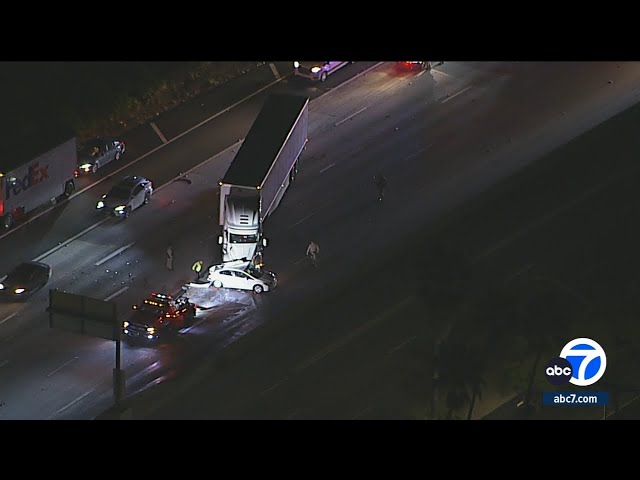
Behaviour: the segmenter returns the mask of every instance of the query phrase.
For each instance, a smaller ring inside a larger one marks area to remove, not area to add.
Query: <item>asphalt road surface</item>
[[[388,64],[313,104],[311,139],[299,180],[268,224],[273,247],[269,252],[268,265],[280,274],[281,285],[259,309],[266,325],[223,356],[209,355],[183,381],[167,382],[130,403],[134,418],[398,418],[398,411],[376,412],[376,398],[392,395],[397,386],[387,380],[415,383],[415,378],[398,378],[393,365],[403,364],[399,357],[430,332],[420,325],[419,308],[405,290],[412,290],[390,268],[380,272],[367,268],[388,259],[399,264],[410,263],[419,247],[410,237],[498,181],[638,101],[638,64],[448,64],[426,74],[399,74]],[[321,268],[311,273],[301,258],[310,237],[321,245]],[[376,202],[372,176],[383,171],[390,181],[384,204]],[[306,308],[299,307],[306,297],[316,301]],[[316,315],[320,305],[336,306]]]
[[[392,64],[385,64],[312,102],[309,141],[297,180],[267,225],[271,242],[266,259],[268,268],[279,273],[279,289],[258,297],[244,292],[216,291],[212,308],[200,312],[197,324],[170,342],[154,346],[125,345],[123,360],[130,395],[155,384],[169,384],[205,367],[230,345],[260,325],[279,325],[274,338],[262,331],[250,357],[259,362],[259,379],[280,382],[282,373],[275,368],[278,354],[300,366],[344,337],[353,338],[384,326],[383,339],[365,343],[371,353],[387,352],[414,335],[409,324],[389,333],[385,312],[397,301],[399,310],[416,308],[399,296],[403,282],[359,274],[362,265],[389,253],[400,261],[412,260],[403,243],[407,236],[510,173],[639,99],[640,64],[555,64],[449,63],[429,73],[398,73]],[[158,188],[150,204],[134,212],[128,221],[100,220],[93,213],[95,203],[113,180],[109,177],[33,223],[2,238],[4,250],[15,252],[14,259],[41,256],[55,271],[49,287],[116,301],[123,320],[131,305],[153,290],[172,291],[191,279],[190,264],[199,257],[210,263],[218,261],[216,185],[232,159],[237,141],[246,133],[267,91],[307,92],[316,97],[332,85],[312,86],[297,79],[286,79],[179,138],[125,168],[117,175],[142,174],[152,179]],[[46,315],[47,291],[41,291],[26,303],[1,305],[0,418],[92,418],[110,405],[114,343],[49,329]],[[351,299],[357,311],[370,302],[369,329],[360,314],[334,316],[310,322],[304,305],[309,299],[330,304],[337,292],[351,288],[355,280],[359,288]],[[321,267],[312,273],[301,259],[311,237],[321,245]],[[386,200],[378,204],[371,178],[382,170],[390,181]],[[176,257],[174,273],[164,269],[164,250],[172,241]],[[253,406],[249,417],[291,415],[289,409],[263,412]],[[238,389],[246,388],[251,375],[234,381]],[[279,345],[280,349],[266,356],[267,350]],[[186,180],[170,181],[186,172]],[[381,304],[370,301],[376,291]],[[310,366],[331,357],[321,356]]]

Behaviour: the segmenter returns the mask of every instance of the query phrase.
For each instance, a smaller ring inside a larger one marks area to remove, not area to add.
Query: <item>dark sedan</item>
[[[87,142],[79,149],[78,156],[78,165],[75,174],[76,177],[87,174],[94,174],[103,166],[113,161],[117,161],[125,153],[126,145],[124,141],[111,138],[101,137],[103,138],[95,138]]]
[[[17,266],[3,278],[0,281],[0,295],[6,298],[19,299],[25,298],[46,285],[51,277],[51,267],[45,263],[31,261],[22,263]]]

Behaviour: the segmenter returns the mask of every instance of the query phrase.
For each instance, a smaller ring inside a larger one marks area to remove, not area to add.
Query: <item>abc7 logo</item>
[[[597,382],[603,375],[606,369],[606,355],[603,348],[596,342],[588,338],[579,338],[571,341],[565,345],[561,352],[559,357],[553,358],[547,365],[545,369],[545,374],[549,382],[554,385],[562,385],[568,383],[578,386],[588,386]]]

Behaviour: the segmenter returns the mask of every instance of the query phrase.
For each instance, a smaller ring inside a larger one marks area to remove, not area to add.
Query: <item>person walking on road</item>
[[[192,266],[192,270],[194,271],[195,275],[195,280],[197,283],[200,279],[200,276],[203,265],[203,260],[197,260]]]
[[[377,174],[379,175],[374,176],[374,182],[378,190],[378,199],[381,203],[383,201],[386,187],[387,183],[387,180],[385,176],[381,174]]]
[[[306,252],[306,256],[310,259],[314,267],[318,266],[317,265],[317,258],[320,251],[320,249],[318,245],[313,241],[311,241],[307,248]]]
[[[167,254],[166,261],[166,266],[169,271],[173,271],[173,263],[174,259],[173,248],[171,244],[169,244],[166,251],[166,256]]]

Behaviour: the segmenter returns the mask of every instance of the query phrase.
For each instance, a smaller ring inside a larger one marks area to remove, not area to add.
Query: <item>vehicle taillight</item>
[[[78,170],[74,170],[74,177],[76,177],[76,179],[79,175],[79,171]]]

